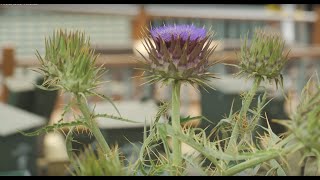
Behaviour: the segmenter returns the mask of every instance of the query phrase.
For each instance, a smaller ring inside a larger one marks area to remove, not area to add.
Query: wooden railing
[[[99,54],[97,61],[97,65],[104,65],[107,67],[134,67],[140,64],[135,60],[140,57],[136,57],[133,53],[126,54]],[[5,72],[11,71],[15,66],[20,67],[29,67],[38,66],[39,63],[36,57],[32,58],[28,58],[20,59],[14,57],[9,59],[7,53],[13,53],[14,49],[7,48],[3,50],[3,56],[0,60],[3,63],[0,63],[0,68]],[[311,60],[317,60],[317,58],[320,58],[320,46],[319,45],[315,46],[293,47],[290,48],[289,60],[290,59],[307,58]],[[232,49],[227,51],[218,51],[214,52],[212,56],[209,59],[209,61],[220,61],[226,63],[235,63],[239,60],[236,54],[240,52]],[[5,73],[6,76],[11,74]],[[15,62],[10,62],[13,61]]]

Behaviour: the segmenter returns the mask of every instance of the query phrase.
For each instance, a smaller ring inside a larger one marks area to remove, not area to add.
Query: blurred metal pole
[[[280,6],[282,6],[284,15],[286,16],[282,22],[281,21],[281,25],[282,35],[283,35],[285,40],[287,44],[292,45],[293,42],[294,44],[295,38],[295,28],[294,15],[296,7],[296,5],[294,4],[284,4]]]

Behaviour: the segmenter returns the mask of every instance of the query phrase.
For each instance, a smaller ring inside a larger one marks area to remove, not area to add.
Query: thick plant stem
[[[178,81],[174,81],[174,82],[172,86],[173,87],[172,92],[172,127],[175,132],[179,133],[181,132],[180,117],[180,91],[181,83]],[[172,138],[173,142],[173,159],[172,161],[174,166],[176,166],[178,171],[175,175],[179,174],[179,170],[182,165],[182,159],[181,142],[178,138],[173,136]]]
[[[255,96],[256,92],[257,91],[260,84],[261,80],[260,78],[255,78],[253,85],[253,86],[246,96],[244,100],[244,103],[240,111],[239,118],[241,118],[237,121],[236,122],[232,132],[230,140],[228,144],[226,152],[230,152],[232,147],[233,148],[234,148],[237,142],[239,131],[239,120],[241,124],[241,122],[246,119],[246,114],[249,109],[249,108],[254,96]]]
[[[246,96],[244,102],[244,103],[240,111],[240,118],[246,117],[246,114],[249,109],[251,103],[257,91],[260,84],[261,80],[260,78],[255,78],[253,85],[253,86]]]
[[[111,151],[109,146],[105,140],[105,139],[102,134],[99,128],[97,123],[91,116],[91,114],[89,108],[88,108],[86,103],[82,100],[82,97],[78,95],[77,98],[77,102],[78,106],[84,117],[87,122],[91,132],[92,132],[101,148],[102,148],[102,150],[105,154],[109,154],[110,150]]]
[[[223,172],[222,175],[229,176],[235,175],[245,170],[246,169],[250,168],[267,161],[273,159],[274,159],[282,155],[288,154],[288,153],[297,151],[302,148],[303,148],[303,145],[301,144],[293,144],[293,145],[286,147],[282,148],[284,149],[274,151],[270,150],[270,153],[267,154],[263,156],[253,158],[242,163],[236,165]]]

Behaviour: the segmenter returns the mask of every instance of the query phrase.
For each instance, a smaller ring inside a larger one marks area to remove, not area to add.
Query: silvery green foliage
[[[295,135],[305,146],[308,150],[313,151],[320,159],[320,102],[320,90],[318,86],[312,90],[310,85],[305,87],[302,96],[302,100],[297,110],[296,114],[292,117],[293,125],[291,129]]]
[[[293,134],[298,144],[302,144],[303,148],[301,150],[302,156],[300,160],[301,165],[303,161],[307,161],[311,159],[314,159],[316,166],[316,170],[318,167],[318,174],[320,174],[320,87],[318,82],[314,81],[315,78],[311,78],[306,85],[303,90],[301,95],[301,99],[296,111],[290,116],[291,120],[280,122],[288,128],[289,132]]]
[[[118,149],[113,150],[108,156],[107,156],[98,149],[99,150],[95,150],[90,146],[82,152],[79,157],[75,155],[73,156],[72,165],[72,169],[70,169],[71,174],[75,176],[126,176],[130,175],[130,174],[129,170],[125,167],[124,166],[123,162],[119,160],[118,155],[119,154]]]
[[[232,106],[229,115],[223,118],[212,130],[208,136],[203,128],[186,127],[181,131],[177,131],[170,124],[159,121],[160,117],[165,114],[169,108],[169,104],[164,102],[149,129],[145,126],[144,137],[138,157],[132,162],[125,164],[128,160],[121,156],[117,148],[103,152],[98,149],[97,154],[90,148],[80,157],[72,156],[72,150],[73,134],[76,126],[83,125],[90,129],[100,130],[95,125],[95,118],[102,117],[132,122],[127,119],[106,114],[94,114],[87,108],[85,99],[99,83],[98,79],[101,74],[101,69],[95,66],[96,56],[90,47],[89,40],[85,38],[83,33],[58,31],[54,33],[53,37],[46,40],[46,53],[44,58],[37,54],[41,65],[39,71],[47,78],[43,85],[47,89],[59,89],[76,94],[77,103],[70,102],[65,108],[61,120],[56,124],[25,135],[37,135],[58,129],[67,126],[70,130],[66,138],[66,144],[70,160],[74,168],[71,172],[75,175],[169,175],[178,170],[173,166],[171,148],[168,139],[174,137],[193,148],[194,152],[190,154],[182,154],[183,161],[180,175],[291,175],[288,156],[298,152],[302,153],[300,161],[308,158],[307,164],[311,164],[320,169],[320,91],[318,86],[311,91],[309,83],[303,92],[301,102],[296,113],[292,115],[290,120],[283,124],[289,128],[288,134],[283,137],[274,134],[270,126],[264,127],[260,126],[258,122],[267,118],[260,114],[267,103],[267,92],[261,97],[253,99],[260,84],[261,80],[274,80],[277,85],[283,83],[281,72],[289,54],[283,56],[284,42],[280,37],[257,29],[250,47],[247,50],[247,39],[241,49],[240,60],[240,71],[238,75],[246,75],[255,79],[255,84],[249,92],[243,99],[243,106],[239,112],[234,112]],[[145,40],[144,46],[148,52],[148,57],[144,60],[145,71],[149,72],[149,83],[156,82],[169,83],[173,81],[178,81],[207,86],[207,80],[215,76],[207,71],[211,65],[208,60],[215,47],[211,47],[212,37],[202,28],[186,25],[174,25],[152,29]],[[62,122],[64,114],[74,105],[79,106],[82,111],[82,115],[76,116],[75,121],[71,123]],[[258,101],[256,108],[248,109],[252,101]],[[194,119],[195,117],[180,118],[180,122],[184,122]],[[254,133],[259,126],[263,131],[258,134]]]

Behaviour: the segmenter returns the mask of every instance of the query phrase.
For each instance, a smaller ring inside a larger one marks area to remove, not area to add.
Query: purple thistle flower
[[[190,40],[193,41],[198,40],[203,40],[206,36],[207,32],[206,29],[202,28],[198,28],[193,25],[171,25],[167,26],[159,27],[151,29],[151,35],[154,40],[162,38],[165,42],[170,42],[172,39],[172,35],[175,40],[179,38],[180,36],[181,40],[186,41],[189,37],[190,35]]]
[[[208,33],[205,28],[199,28],[193,25],[165,25],[161,27],[152,28],[145,39],[144,45],[148,53],[149,57],[145,58],[148,71],[155,75],[151,82],[159,81],[175,80],[187,81],[191,83],[204,84],[208,85],[203,81],[207,81],[209,77],[213,77],[215,76],[206,70],[210,67],[208,59],[216,47],[210,47],[212,40],[212,33]]]

